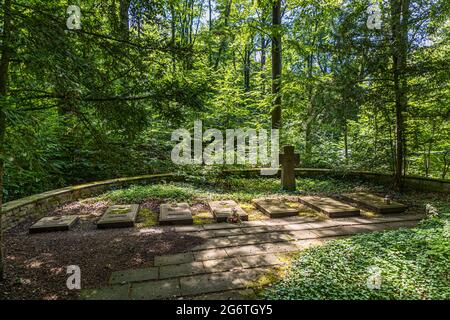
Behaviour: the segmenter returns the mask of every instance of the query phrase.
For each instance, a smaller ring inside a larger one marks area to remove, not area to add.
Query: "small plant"
[[[231,216],[228,217],[227,221],[230,223],[240,223],[241,221],[239,214],[238,215],[237,210],[234,206],[234,208],[232,208],[232,212]]]

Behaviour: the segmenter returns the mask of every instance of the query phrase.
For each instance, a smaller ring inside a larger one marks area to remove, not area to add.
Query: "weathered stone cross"
[[[294,153],[294,146],[283,146],[283,153],[280,154],[279,160],[281,164],[282,168],[281,177],[281,181],[283,190],[291,191],[295,191],[296,187],[295,176],[295,168],[299,163],[299,154]]]

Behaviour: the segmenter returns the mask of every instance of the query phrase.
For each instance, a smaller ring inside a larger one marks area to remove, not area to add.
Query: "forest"
[[[107,1],[85,0],[3,0],[1,13],[0,110],[0,168],[2,199],[6,201],[68,185],[122,176],[179,170],[170,160],[171,132],[178,128],[192,129],[195,120],[202,120],[204,128],[249,128],[260,129],[281,128],[281,144],[292,144],[300,155],[300,167],[307,167],[371,171],[393,174],[396,187],[401,188],[401,176],[410,175],[448,179],[450,143],[449,109],[450,3],[443,0],[378,0],[380,27],[367,28],[371,1],[323,0],[113,0]],[[72,30],[66,27],[67,5],[78,5],[81,12],[81,28]]]
[[[115,299],[216,299],[309,300],[450,299],[450,201],[450,2],[446,0],[0,0],[0,300]]]

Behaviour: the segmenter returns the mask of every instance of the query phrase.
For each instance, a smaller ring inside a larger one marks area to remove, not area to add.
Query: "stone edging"
[[[363,171],[343,171],[321,168],[295,168],[296,177],[332,176],[342,178],[346,177],[357,178],[361,178],[389,186],[393,180],[393,174],[387,174],[375,172]],[[416,176],[408,176],[404,177],[405,188],[421,191],[428,191],[450,193],[450,180],[442,179],[435,179]],[[235,170],[224,170],[224,174],[235,174],[255,176],[260,174],[260,169],[237,169]]]

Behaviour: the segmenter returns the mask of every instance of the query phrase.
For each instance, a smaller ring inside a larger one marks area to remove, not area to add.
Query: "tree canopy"
[[[3,176],[3,200],[10,200],[64,185],[118,176],[170,170],[173,166],[170,160],[170,133],[177,128],[192,128],[194,120],[202,120],[205,128],[270,128],[272,108],[280,105],[282,142],[293,145],[300,154],[301,166],[367,170],[447,179],[449,166],[449,108],[450,4],[443,0],[383,0],[378,2],[381,10],[381,29],[370,29],[367,25],[369,1],[325,0],[157,0],[64,1],[54,0],[3,0],[1,8],[0,121],[1,159],[4,163]],[[277,37],[281,43],[280,89],[272,91],[273,41]],[[81,30],[67,30],[67,5],[81,7]],[[274,23],[274,9],[279,4],[280,24]]]

